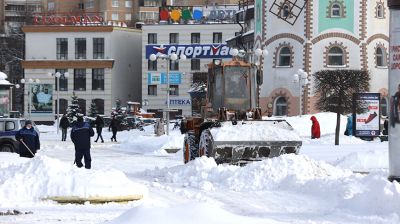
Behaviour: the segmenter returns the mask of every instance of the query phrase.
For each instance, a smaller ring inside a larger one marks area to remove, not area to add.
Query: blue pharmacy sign
[[[146,54],[145,56],[147,60],[151,54],[161,55],[162,54],[170,55],[174,53],[178,55],[184,54],[188,58],[211,59],[228,58],[232,57],[230,53],[231,48],[224,44],[193,44],[191,45],[146,45]]]
[[[166,73],[148,73],[148,85],[161,84],[167,84],[167,77]],[[182,83],[182,73],[170,72],[169,75],[169,83],[172,85],[178,85]]]

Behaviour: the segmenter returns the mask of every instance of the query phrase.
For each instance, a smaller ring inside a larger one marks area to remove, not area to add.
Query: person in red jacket
[[[319,138],[320,138],[320,126],[318,121],[315,116],[313,116],[309,119],[312,121],[311,133],[311,137],[312,139]]]

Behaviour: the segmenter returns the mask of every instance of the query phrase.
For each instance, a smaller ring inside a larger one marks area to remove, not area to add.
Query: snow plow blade
[[[217,164],[226,163],[234,164],[238,164],[245,163],[253,161],[259,161],[263,159],[275,157],[285,154],[292,153],[298,154],[303,142],[299,141],[236,141],[215,141],[211,152],[211,156],[214,157]]]

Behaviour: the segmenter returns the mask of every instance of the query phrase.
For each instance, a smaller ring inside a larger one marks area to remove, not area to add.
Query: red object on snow
[[[313,116],[309,119],[312,121],[311,133],[311,137],[312,139],[316,138],[320,138],[320,126],[318,121],[315,116]]]

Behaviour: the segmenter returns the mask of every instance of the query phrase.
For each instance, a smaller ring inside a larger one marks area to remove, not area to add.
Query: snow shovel
[[[24,142],[21,138],[20,141],[21,143],[22,141],[22,143],[28,150],[33,156],[34,157],[35,156],[33,152],[31,150]]]

